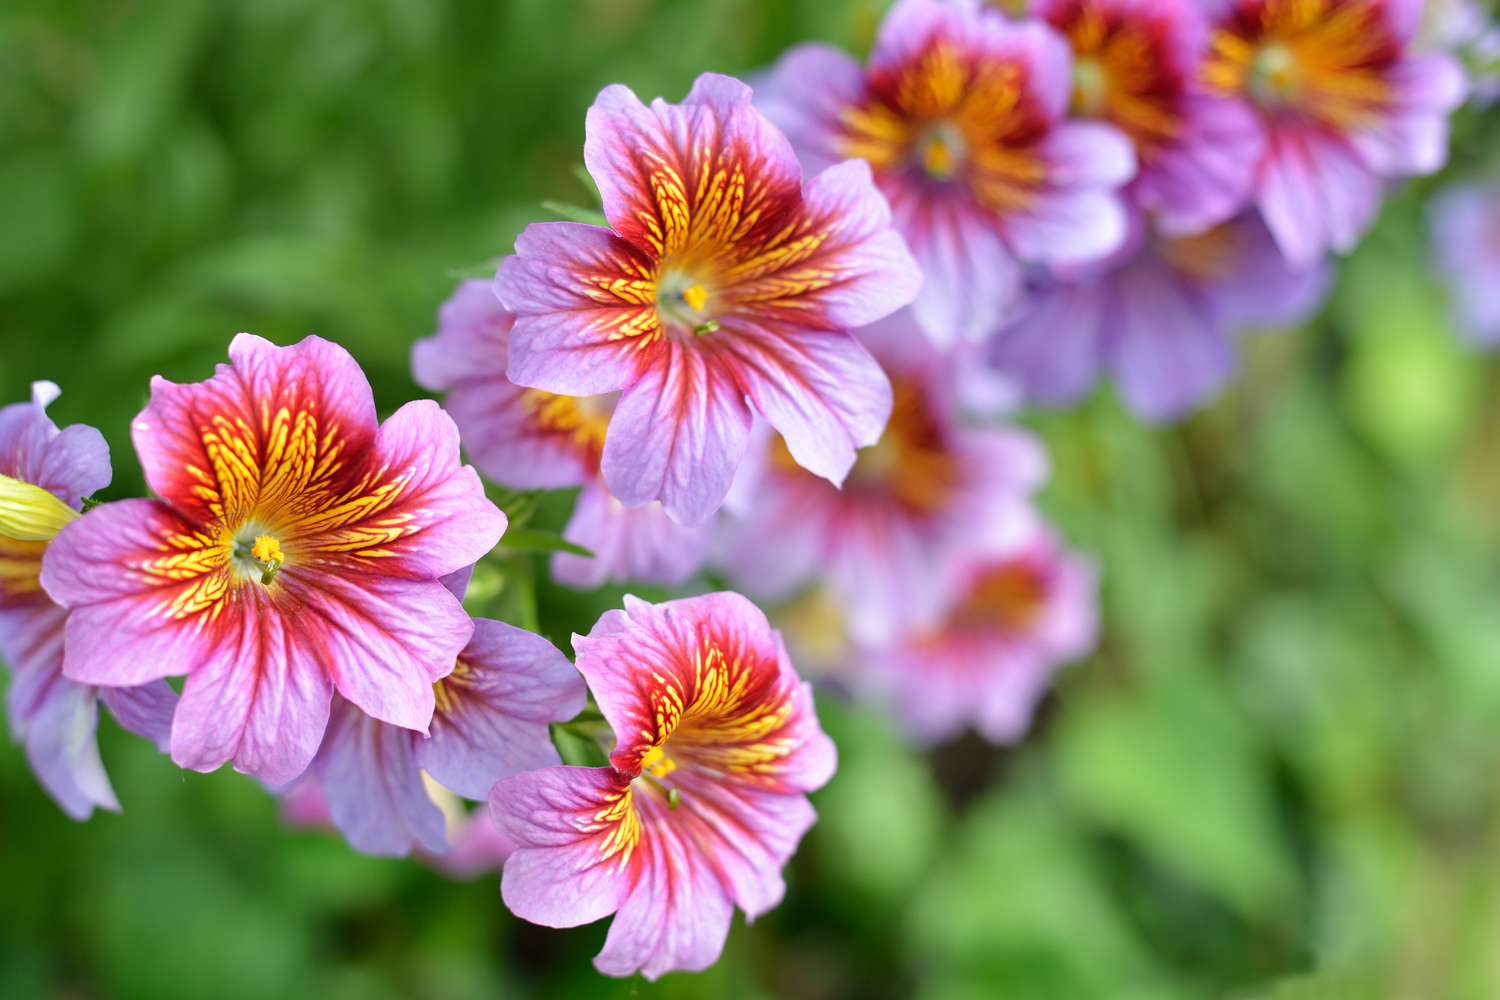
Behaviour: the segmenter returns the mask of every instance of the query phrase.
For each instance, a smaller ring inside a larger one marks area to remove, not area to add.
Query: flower
[[[336,697],[327,733],[309,772],[322,788],[330,820],[357,850],[372,855],[403,856],[415,847],[437,856],[449,850],[449,823],[442,801],[448,794],[483,802],[496,779],[561,762],[550,740],[549,723],[570,720],[582,710],[586,697],[583,681],[565,657],[545,638],[497,621],[476,619],[473,639],[457,659],[453,671],[434,684],[435,709],[428,736],[376,720],[343,698]]]
[[[516,316],[509,347],[508,377],[520,385],[581,398],[621,391],[601,457],[602,474],[613,495],[630,508],[657,499],[679,523],[701,523],[720,506],[745,451],[753,410],[779,430],[799,463],[834,482],[842,481],[858,448],[876,440],[889,412],[889,388],[878,366],[846,331],[882,318],[913,300],[922,279],[863,163],[841,163],[804,182],[788,141],[750,106],[751,90],[733,79],[708,73],[698,79],[683,105],[643,104],[623,85],[604,89],[589,112],[584,160],[601,191],[609,229],[570,222],[528,226],[496,277],[498,297]]]
[[[575,398],[518,386],[507,378],[508,343],[515,317],[500,304],[489,283],[470,281],[461,284],[440,312],[438,333],[417,343],[412,354],[416,382],[435,392],[446,392],[445,404],[478,468],[493,481],[514,489],[555,489],[583,486],[563,538],[592,552],[592,558],[560,551],[552,559],[552,576],[568,585],[588,590],[619,579],[671,586],[682,583],[702,566],[708,540],[705,526],[681,526],[668,517],[659,501],[628,509],[610,493],[599,472],[606,432],[618,395]]]
[[[1068,44],[1049,27],[1036,21],[1018,24],[971,1],[904,0],[893,8],[880,30],[868,71],[842,52],[823,46],[800,46],[784,56],[757,97],[762,110],[785,130],[810,169],[853,155],[868,160],[900,230],[923,269],[926,281],[913,309],[918,323],[937,345],[987,336],[1015,307],[1021,298],[1023,263],[1068,264],[1099,258],[1115,250],[1126,234],[1118,191],[1136,172],[1130,142],[1114,128],[1096,122],[1065,122],[1072,85]]]
[[[41,581],[54,600],[68,608],[66,675],[81,682],[121,687],[181,673],[188,676],[171,726],[172,759],[182,767],[208,771],[228,762],[272,785],[284,785],[302,773],[323,740],[334,690],[368,714],[394,725],[425,732],[434,712],[433,684],[450,672],[475,627],[439,578],[473,564],[497,543],[505,528],[505,516],[485,498],[476,472],[459,464],[457,430],[432,401],[411,402],[378,426],[371,391],[357,364],[342,348],[313,336],[287,349],[243,333],[230,344],[230,363],[205,382],[183,386],[155,378],[150,402],[133,424],[133,441],[156,499],[103,504],[63,530],[46,554]]]
[[[71,682],[63,677],[63,640],[67,611],[50,601],[39,581],[44,553],[55,534],[76,518],[83,499],[108,485],[111,475],[108,447],[96,428],[78,425],[59,430],[44,410],[60,394],[54,383],[35,382],[31,402],[0,408],[0,656],[13,671],[8,696],[8,717],[13,736],[25,745],[28,760],[40,783],[69,817],[86,820],[96,807],[118,811],[120,806],[101,762],[95,736],[100,698],[125,728],[160,745],[164,743],[176,695],[161,681],[134,688],[102,689]]]
[[[1247,204],[1264,141],[1257,119],[1242,103],[1209,94],[1196,80],[1208,45],[1208,23],[1199,0],[1034,0],[1030,11],[1066,36],[1074,54],[1072,111],[1080,117],[1105,121],[1120,129],[1134,144],[1141,171],[1128,190],[1136,207],[1152,216],[1160,231],[1176,234],[1196,232],[1231,218]]]
[[[778,904],[785,888],[780,872],[816,816],[805,795],[825,784],[835,770],[835,749],[816,721],[810,688],[799,680],[778,637],[758,610],[739,594],[719,593],[652,606],[627,595],[624,610],[605,613],[587,637],[575,636],[577,662],[616,740],[609,767],[554,767],[505,779],[496,785],[490,798],[496,823],[518,846],[503,866],[502,893],[507,906],[525,920],[552,927],[576,926],[616,914],[596,966],[605,975],[626,976],[638,970],[650,980],[672,970],[702,970],[718,959],[736,905],[752,920]]]
[[[997,335],[989,348],[993,365],[1014,377],[1032,402],[1052,406],[1071,404],[1089,391],[1102,372],[1113,376],[1125,405],[1140,418],[1157,422],[1177,419],[1221,390],[1239,365],[1233,335],[1243,329],[1291,326],[1305,319],[1322,301],[1329,273],[1321,263],[1297,270],[1281,255],[1260,218],[1251,211],[1233,221],[1194,236],[1169,238],[1138,223],[1128,248],[1105,268],[1039,282],[1021,316]]]
[[[1448,115],[1462,100],[1465,86],[1462,70],[1450,54],[1414,52],[1412,42],[1422,20],[1421,0],[1210,0],[1214,29],[1203,77],[1212,92],[1246,101],[1260,115],[1267,143],[1256,181],[1256,200],[1277,243],[1295,266],[1309,266],[1330,250],[1348,252],[1372,222],[1387,180],[1436,172],[1447,159]]]
[[[933,744],[955,736],[970,724],[989,742],[1004,744],[1016,741],[1025,733],[1035,706],[1058,666],[1085,656],[1096,644],[1096,574],[1092,564],[1063,550],[1051,532],[1039,523],[1023,543],[1001,552],[975,553],[950,565],[941,586],[948,611],[936,628],[918,628],[890,643],[855,651],[861,685],[870,695],[887,703],[917,741]]]
[[[1500,184],[1462,184],[1441,192],[1432,205],[1432,234],[1441,276],[1448,285],[1465,335],[1477,346],[1500,347]]]
[[[768,441],[735,490],[745,496],[742,514],[728,530],[726,565],[731,581],[759,599],[781,601],[821,576],[844,609],[855,632],[871,638],[928,618],[935,613],[933,582],[941,562],[958,549],[1013,540],[1030,517],[1030,495],[1047,477],[1047,456],[1037,440],[1018,430],[964,426],[959,419],[956,374],[919,334],[908,312],[860,333],[891,376],[895,392],[892,417],[880,442],[861,451],[841,491],[792,463],[780,443]]]

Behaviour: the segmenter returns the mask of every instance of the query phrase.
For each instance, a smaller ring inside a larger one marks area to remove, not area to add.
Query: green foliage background
[[[969,740],[922,757],[906,751],[882,719],[825,697],[820,710],[842,749],[842,772],[816,800],[823,818],[792,866],[787,904],[749,929],[736,924],[723,962],[709,973],[649,984],[602,980],[588,966],[604,925],[557,933],[519,925],[501,907],[494,878],[453,885],[412,863],[362,859],[330,837],[283,830],[272,801],[242,776],[185,774],[105,723],[104,750],[126,812],[74,826],[34,787],[18,749],[0,751],[0,996],[287,997],[637,996],[1487,998],[1500,996],[1500,588],[1500,382],[1495,363],[1458,345],[1431,273],[1424,214],[1432,183],[1400,192],[1365,246],[1345,265],[1330,305],[1308,329],[1248,341],[1245,377],[1219,404],[1176,430],[1143,430],[1103,396],[1075,413],[1028,418],[1050,441],[1057,471],[1046,500],[1075,545],[1097,551],[1105,567],[1107,636],[1097,657],[1066,672],[1024,746],[1000,752]],[[0,20],[0,398],[19,400],[36,377],[63,384],[57,419],[101,425],[115,449],[117,497],[142,490],[126,431],[153,374],[201,380],[242,328],[288,343],[312,330],[347,345],[365,365],[384,411],[413,396],[407,354],[460,274],[485,273],[546,198],[578,202],[583,113],[600,86],[616,81],[676,99],[702,69],[749,73],[798,40],[824,39],[862,50],[881,14],[877,0],[356,0],[307,4],[298,0],[7,0]],[[498,565],[496,605],[564,642],[619,594],[575,595],[544,583],[543,557],[514,552]],[[1470,115],[1460,123],[1454,174],[1496,169],[1497,122]],[[566,506],[550,502],[534,523],[560,525]]]

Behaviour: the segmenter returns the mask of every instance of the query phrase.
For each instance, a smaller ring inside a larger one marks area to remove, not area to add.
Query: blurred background
[[[1045,501],[1071,543],[1103,560],[1106,637],[1097,656],[1065,671],[1024,744],[1000,751],[972,739],[924,755],[907,751],[884,719],[824,697],[819,710],[842,751],[841,773],[815,800],[823,817],[791,866],[787,903],[749,929],[737,921],[723,961],[707,974],[615,983],[591,971],[605,925],[549,932],[510,919],[492,877],[454,884],[414,863],[360,858],[332,836],[284,829],[274,800],[242,776],[184,774],[105,720],[103,752],[126,812],[75,826],[43,795],[8,742],[0,754],[0,997],[351,997],[580,996],[1500,998],[1500,367],[1460,345],[1431,267],[1425,211],[1433,191],[1454,176],[1500,176],[1500,117],[1461,118],[1449,174],[1396,193],[1314,324],[1247,343],[1247,372],[1218,404],[1174,430],[1143,429],[1103,395],[1076,412],[1024,418],[1048,440],[1057,470]],[[315,4],[294,0],[7,0],[0,9],[0,399],[21,400],[33,378],[62,384],[56,420],[100,425],[115,450],[115,498],[143,490],[126,432],[153,375],[202,380],[240,329],[289,343],[312,331],[348,346],[368,371],[383,412],[414,396],[407,354],[459,277],[486,274],[544,200],[586,201],[577,176],[587,104],[610,81],[678,99],[701,70],[749,73],[798,40],[826,39],[863,52],[882,12],[879,0],[370,0]],[[562,645],[620,594],[577,595],[546,584],[543,557],[517,554],[493,582],[514,621],[544,626]],[[537,515],[559,527],[565,503]]]

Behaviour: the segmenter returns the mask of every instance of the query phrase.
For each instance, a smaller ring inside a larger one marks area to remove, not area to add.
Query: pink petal
[[[553,555],[550,572],[559,583],[578,589],[593,589],[612,581],[633,581],[668,586],[679,586],[700,569],[709,545],[707,525],[681,526],[669,517],[659,502],[629,509],[614,498],[600,481],[584,486],[563,535],[566,540],[589,550],[593,558],[562,552]]]
[[[100,433],[92,427],[76,424],[60,431],[46,414],[45,406],[57,397],[56,385],[38,382],[33,388],[33,401],[0,408],[0,473],[47,490],[77,510],[82,499],[108,486],[112,478],[108,447]]]
[[[784,53],[768,77],[755,87],[755,103],[762,113],[785,133],[809,173],[821,170],[843,159],[843,112],[863,99],[865,91],[864,71],[850,55],[825,45],[803,44]]]

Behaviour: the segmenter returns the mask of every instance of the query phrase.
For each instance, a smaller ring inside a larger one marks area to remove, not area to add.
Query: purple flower
[[[1207,0],[1215,26],[1204,77],[1211,91],[1245,101],[1259,113],[1267,144],[1256,179],[1256,200],[1280,248],[1296,266],[1309,266],[1329,251],[1349,251],[1370,225],[1388,180],[1436,172],[1447,160],[1448,115],[1462,100],[1465,87],[1462,69],[1449,54],[1418,52],[1412,42],[1422,20],[1423,0]]]
[[[886,645],[857,651],[860,683],[876,697],[888,703],[916,740],[929,744],[949,739],[970,725],[994,744],[1015,742],[1026,732],[1035,706],[1047,688],[1057,667],[1085,656],[1096,644],[1096,574],[1091,564],[1062,550],[1052,534],[1038,524],[1032,537],[1009,551],[993,554],[976,553],[951,565],[941,585],[947,612],[937,627],[917,629]]]
[[[1143,419],[1156,422],[1176,419],[1221,391],[1239,364],[1233,334],[1242,329],[1292,325],[1305,319],[1320,303],[1327,285],[1327,269],[1322,263],[1299,270],[1289,265],[1254,212],[1195,236],[1172,238],[1149,232],[1139,223],[1127,249],[1106,267],[1041,281],[1021,316],[992,340],[991,363],[1016,379],[1032,403],[1066,406],[1084,396],[1104,373],[1114,378],[1126,407]]]
[[[610,229],[570,223],[538,224],[527,228],[497,275],[498,297],[516,316],[509,347],[508,375],[514,382],[549,392],[586,398],[620,391],[601,459],[602,474],[615,498],[631,508],[659,499],[670,516],[682,523],[701,523],[720,506],[746,448],[753,412],[779,430],[799,463],[832,481],[841,481],[859,448],[876,440],[889,412],[889,388],[878,366],[846,331],[882,318],[913,300],[922,279],[863,163],[841,163],[806,182],[785,138],[750,106],[750,89],[729,77],[701,76],[683,104],[642,104],[625,86],[604,89],[588,114],[585,160],[601,191]]]
[[[1433,240],[1441,276],[1449,287],[1465,335],[1474,344],[1491,348],[1500,347],[1500,184],[1467,184],[1453,187],[1439,195],[1432,207]]]
[[[470,281],[461,285],[440,312],[438,333],[414,346],[413,366],[417,382],[432,391],[447,393],[445,402],[477,467],[493,481],[514,489],[555,489],[583,486],[563,537],[591,551],[593,558],[558,552],[552,559],[552,576],[566,585],[589,590],[612,581],[636,581],[669,586],[682,583],[701,567],[707,546],[707,527],[679,525],[667,516],[659,501],[628,509],[610,493],[599,473],[607,430],[618,394],[576,398],[518,386],[505,375],[514,316],[502,307],[488,283]]]
[[[902,0],[885,19],[867,70],[847,55],[825,46],[801,46],[785,55],[757,98],[766,114],[784,128],[810,170],[854,155],[869,162],[898,227],[923,269],[926,281],[913,309],[918,323],[936,345],[984,337],[1005,319],[1021,298],[1024,263],[1072,264],[1101,257],[1117,249],[1126,231],[1117,189],[1134,176],[1135,160],[1129,140],[1107,124],[1064,121],[1073,87],[1071,58],[1066,42],[1042,22],[1016,24],[972,1]]]
[[[1039,443],[1021,431],[966,426],[959,421],[957,375],[920,335],[907,312],[860,334],[884,365],[894,387],[893,415],[879,443],[861,451],[842,490],[809,474],[792,462],[779,442],[768,441],[735,490],[745,498],[742,514],[729,529],[726,562],[731,580],[757,598],[781,601],[821,577],[849,617],[853,631],[872,638],[929,618],[935,611],[933,582],[942,561],[960,549],[1013,540],[1030,519],[1030,495],[1046,478],[1046,455]]]
[[[366,377],[344,349],[313,336],[288,349],[242,333],[230,344],[230,363],[205,382],[185,386],[154,379],[151,401],[133,424],[133,440],[156,499],[101,505],[64,530],[46,552],[41,581],[54,600],[68,608],[66,675],[82,683],[132,686],[170,675],[188,675],[171,727],[172,757],[180,766],[209,772],[227,761],[272,785],[286,784],[303,772],[324,739],[334,691],[379,720],[424,733],[433,717],[433,684],[449,674],[475,628],[440,578],[473,564],[499,541],[506,518],[485,498],[477,473],[459,463],[457,429],[431,401],[409,403],[380,425]]]
[[[373,855],[403,856],[415,848],[437,856],[450,848],[440,790],[474,801],[484,801],[494,783],[503,777],[561,763],[549,736],[549,723],[570,720],[582,710],[586,697],[583,681],[564,656],[546,639],[500,622],[476,619],[473,638],[458,658],[452,672],[434,685],[435,708],[428,736],[374,719],[343,698],[336,698],[326,736],[310,770],[322,789],[330,820],[356,850]]]
[[[654,606],[626,596],[625,610],[606,613],[587,637],[575,637],[577,662],[615,736],[609,767],[554,767],[498,782],[490,798],[497,825],[518,844],[503,868],[502,891],[506,904],[521,918],[553,928],[576,926],[616,914],[596,966],[603,974],[623,976],[639,971],[651,980],[673,970],[702,970],[718,959],[736,906],[752,920],[778,904],[785,891],[781,870],[816,817],[805,795],[826,783],[835,769],[835,747],[817,725],[810,688],[798,679],[776,634],[759,611],[741,596],[724,592]]]
[[[1257,118],[1240,102],[1210,95],[1197,79],[1208,45],[1208,22],[1199,0],[1033,0],[1030,11],[1067,37],[1074,54],[1072,110],[1077,116],[1109,122],[1133,140],[1141,171],[1128,190],[1135,206],[1152,215],[1158,230],[1175,234],[1192,233],[1224,221],[1245,208],[1265,141]]]
[[[176,694],[161,680],[135,688],[95,688],[63,677],[63,645],[67,611],[50,600],[39,584],[43,555],[58,528],[76,519],[84,498],[107,486],[112,476],[107,445],[96,429],[78,424],[59,431],[44,409],[59,394],[55,384],[34,383],[32,402],[0,408],[0,517],[21,539],[0,528],[0,656],[12,669],[7,708],[12,736],[24,744],[29,764],[46,790],[70,818],[87,820],[95,807],[118,811],[119,805],[101,762],[95,737],[100,697],[122,726],[164,748]],[[16,530],[19,525],[44,523],[42,530]]]

